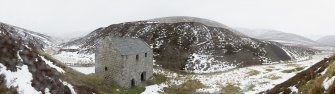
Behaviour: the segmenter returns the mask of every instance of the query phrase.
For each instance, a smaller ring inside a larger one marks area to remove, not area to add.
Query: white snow
[[[20,94],[40,94],[42,93],[38,91],[33,87],[31,85],[32,82],[31,82],[33,78],[31,73],[29,72],[28,67],[27,65],[24,65],[19,68],[18,69],[16,72],[12,72],[8,70],[7,69],[4,65],[0,63],[0,74],[4,74],[6,76],[5,78],[7,82],[6,84],[8,88],[12,87],[18,87],[17,90]]]
[[[324,69],[324,71],[320,74],[323,75],[327,72],[328,68]]]
[[[60,80],[64,85],[68,86],[71,91],[71,94],[77,94],[74,89],[72,85],[64,81]]]
[[[76,45],[72,45],[74,46],[69,46],[63,48],[65,49],[79,49],[80,47]]]
[[[159,84],[161,85],[154,84],[156,85],[151,85],[146,87],[145,91],[140,94],[159,94],[159,92],[163,90],[164,87],[168,87],[167,86],[166,84]]]
[[[191,68],[195,70],[187,70],[186,68],[186,71],[196,73],[207,73],[216,72],[225,71],[231,69],[236,68],[236,66],[232,64],[228,64],[224,62],[215,61],[214,57],[211,55],[206,55],[192,54],[193,59],[185,65],[187,68]],[[218,63],[213,63],[215,62],[220,62]]]
[[[45,88],[45,93],[47,94],[51,94],[49,88]]]
[[[95,54],[79,54],[76,52],[62,52],[59,54],[54,55],[55,58],[59,60],[68,65],[83,64],[94,64]]]
[[[19,56],[20,51],[17,51],[17,56],[19,61],[22,62],[23,62],[23,61],[20,55]]]
[[[218,93],[215,91],[220,91],[222,89],[220,88],[199,88],[201,89],[197,89],[196,92],[210,93],[211,94]]]
[[[41,57],[43,61],[45,61],[46,64],[55,69],[59,72],[64,73],[66,72],[61,68],[55,65],[50,61],[46,59],[42,56]]]
[[[292,86],[288,88],[293,92],[290,93],[294,93],[294,94],[299,92],[299,91],[295,86]]]
[[[222,88],[228,84],[233,84],[241,88],[241,92],[248,94],[253,94],[273,88],[276,85],[281,83],[294,76],[298,73],[302,71],[302,70],[298,71],[294,71],[290,73],[284,73],[283,70],[289,70],[297,68],[302,67],[306,69],[325,58],[325,57],[329,57],[329,54],[322,54],[318,55],[315,55],[310,58],[306,60],[296,60],[289,63],[283,63],[263,65],[253,66],[234,69],[223,71],[222,72],[194,74],[179,74],[167,70],[159,69],[154,69],[154,73],[163,74],[171,80],[164,83],[170,86],[172,85],[170,84],[179,85],[183,83],[188,80],[198,80],[207,87],[195,90],[200,93],[216,93],[220,92]],[[248,73],[249,71],[259,71],[259,74],[250,76]],[[252,89],[248,89],[251,85],[255,86]],[[149,91],[154,93],[155,88]],[[292,87],[290,88],[293,90],[296,88]],[[158,88],[157,91],[161,91]],[[270,71],[266,69],[271,69]]]
[[[87,74],[95,73],[95,66],[91,67],[70,67],[82,73]]]
[[[323,83],[323,86],[325,90],[329,90],[328,89],[333,83],[335,79],[335,76],[331,77],[330,79],[326,78]]]

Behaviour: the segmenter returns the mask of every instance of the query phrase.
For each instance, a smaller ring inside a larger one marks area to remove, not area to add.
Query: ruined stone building
[[[96,64],[95,67],[95,72],[97,75],[105,80],[106,84],[111,84],[115,82],[122,87],[127,88],[133,87],[139,85],[141,82],[146,80],[150,78],[153,74],[153,53],[149,45],[140,39],[130,38],[117,38],[107,37],[100,41],[100,42],[96,47],[95,60]]]

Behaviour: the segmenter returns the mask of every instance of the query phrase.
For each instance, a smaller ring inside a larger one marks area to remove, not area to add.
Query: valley
[[[297,35],[286,33],[266,33],[261,35],[271,36],[282,35],[275,38],[262,38],[251,35],[245,34],[217,22],[205,19],[192,17],[169,17],[167,18],[159,18],[148,20],[121,23],[99,28],[84,36],[68,41],[62,43],[58,39],[21,28],[3,23],[1,23],[0,34],[5,38],[0,46],[4,54],[0,57],[0,73],[9,77],[0,79],[6,81],[5,88],[8,92],[30,93],[28,92],[43,93],[49,92],[54,93],[69,93],[73,94],[80,93],[89,94],[96,93],[101,94],[108,93],[155,94],[161,93],[174,94],[200,94],[207,93],[216,94],[220,93],[227,94],[255,94],[268,91],[288,81],[300,73],[308,70],[319,63],[326,58],[332,58],[334,52],[334,48],[328,45],[322,45],[312,40]],[[153,69],[154,75],[146,82],[142,82],[141,85],[129,89],[123,88],[115,84],[106,84],[95,72],[96,63],[95,52],[97,44],[106,37],[131,38],[137,38],[142,40],[148,44],[153,51]],[[19,74],[23,71],[27,74],[32,73],[31,78],[27,79],[23,79],[19,76],[14,76],[11,74]],[[298,92],[298,87],[286,87],[287,90]],[[49,78],[53,78],[47,83],[57,83],[55,84],[47,84],[40,80]],[[325,81],[330,88],[332,77],[328,82],[328,77]],[[23,82],[29,84],[20,84],[16,82]],[[36,76],[40,71],[42,76]],[[8,46],[16,48],[11,50]],[[33,83],[38,85],[28,85]],[[22,87],[30,89],[24,90]],[[37,69],[33,68],[37,65]]]

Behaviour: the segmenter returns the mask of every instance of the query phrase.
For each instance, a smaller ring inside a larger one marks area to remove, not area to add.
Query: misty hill
[[[8,31],[9,35],[9,36],[21,39],[22,40],[24,40],[24,44],[28,44],[31,43],[36,47],[40,49],[44,49],[49,47],[54,46],[59,42],[57,39],[50,36],[35,32],[22,28],[11,25],[4,23],[0,22],[0,29],[1,27],[4,31]]]
[[[159,23],[172,23],[187,22],[194,22],[201,23],[207,26],[216,27],[225,28],[229,28],[229,27],[225,25],[218,22],[206,19],[194,17],[182,16],[170,16],[172,17],[167,17],[157,18],[148,20],[146,21],[151,21]]]
[[[240,28],[236,28],[237,31],[245,35],[255,38],[265,40],[278,42],[286,45],[301,46],[306,46],[308,47],[317,46],[320,45],[316,42],[312,40],[302,36],[290,33],[287,33],[283,32],[274,30],[258,29],[252,29]]]
[[[278,43],[259,40],[237,34],[229,28],[225,28],[226,26],[217,23],[213,21],[190,17],[169,17],[167,18],[159,18],[148,21],[129,22],[117,24],[113,24],[107,27],[98,28],[89,34],[79,39],[62,44],[63,48],[72,47],[80,48],[79,49],[78,53],[87,54],[94,54],[95,46],[101,39],[107,36],[140,38],[149,44],[152,48],[154,52],[154,58],[158,64],[165,68],[175,70],[186,70],[204,72],[216,71],[224,69],[267,63],[279,61],[289,60],[303,56],[307,56],[315,53],[316,51],[312,49],[282,45]],[[179,19],[187,19],[181,21]],[[209,26],[205,24],[212,24]]]
[[[326,36],[319,39],[316,41],[322,44],[331,46],[335,46],[335,35],[330,35],[332,36]]]

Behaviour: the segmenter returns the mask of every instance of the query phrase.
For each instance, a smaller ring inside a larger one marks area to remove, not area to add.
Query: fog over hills
[[[328,35],[330,36],[326,36],[319,39],[316,41],[322,44],[331,46],[335,46],[335,35]]]
[[[234,28],[239,32],[240,32],[245,35],[255,38],[264,40],[273,41],[288,45],[303,46],[311,47],[315,46],[319,46],[318,42],[314,41],[310,39],[296,34],[288,33],[280,31],[268,29],[256,29],[238,28]]]

